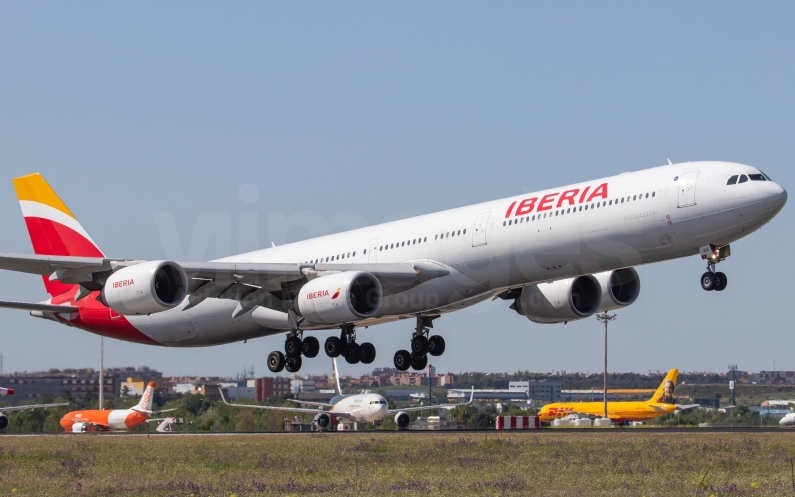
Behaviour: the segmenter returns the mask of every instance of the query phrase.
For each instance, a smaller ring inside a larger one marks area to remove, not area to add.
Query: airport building
[[[509,391],[519,393],[523,393],[526,398],[536,402],[547,403],[557,402],[561,400],[562,386],[562,382],[550,381],[509,381]]]

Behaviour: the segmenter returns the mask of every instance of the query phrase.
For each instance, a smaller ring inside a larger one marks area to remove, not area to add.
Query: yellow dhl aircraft
[[[673,411],[698,407],[698,404],[690,405],[677,405],[674,396],[675,387],[678,375],[678,369],[671,369],[653,395],[649,401],[608,402],[608,416],[610,420],[616,423],[647,420],[667,414]],[[550,421],[561,418],[595,418],[604,416],[604,404],[602,400],[598,402],[583,402],[555,403],[544,406],[539,413],[540,421]]]

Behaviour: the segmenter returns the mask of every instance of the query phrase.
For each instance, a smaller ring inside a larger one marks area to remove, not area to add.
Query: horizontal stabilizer
[[[58,305],[34,303],[16,302],[0,301],[0,308],[6,308],[23,310],[62,313],[78,312],[78,308],[73,306],[63,305]]]

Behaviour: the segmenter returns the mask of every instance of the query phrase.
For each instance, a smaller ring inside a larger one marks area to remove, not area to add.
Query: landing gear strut
[[[336,357],[343,356],[348,364],[355,364],[361,362],[365,364],[370,364],[375,360],[376,354],[376,349],[371,343],[367,342],[358,345],[356,339],[356,332],[353,325],[343,325],[341,328],[341,333],[339,338],[334,336],[329,337],[324,344],[324,349],[327,355],[332,358]]]
[[[724,272],[716,272],[715,268],[717,263],[722,261],[730,255],[730,246],[718,247],[708,245],[700,249],[703,258],[707,259],[707,271],[702,274],[700,282],[702,288],[707,291],[722,291],[727,287],[728,279]]]
[[[299,371],[302,365],[302,355],[311,358],[316,357],[319,352],[320,348],[317,338],[309,336],[304,339],[303,332],[299,327],[303,319],[291,314],[294,329],[289,332],[285,341],[284,352],[274,351],[270,353],[267,360],[267,364],[270,371],[276,373],[280,372],[285,369],[289,372],[294,373]]]
[[[445,350],[445,342],[442,336],[436,335],[428,337],[430,330],[433,326],[432,321],[440,316],[417,316],[417,324],[411,340],[411,352],[404,350],[397,351],[394,357],[394,362],[395,368],[401,371],[406,371],[410,367],[416,370],[422,370],[427,366],[428,360],[427,355],[439,356],[443,354]]]

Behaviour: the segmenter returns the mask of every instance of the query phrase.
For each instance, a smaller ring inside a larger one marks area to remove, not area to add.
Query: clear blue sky
[[[791,191],[795,188],[795,36],[795,6],[792,2],[604,3],[587,2],[411,3],[137,2],[133,4],[4,2],[0,12],[0,251],[30,253],[31,248],[10,179],[36,170],[45,175],[108,256],[136,258],[213,258],[335,231],[468,204],[675,161],[722,159],[756,165]],[[643,290],[637,303],[620,313],[612,328],[611,371],[722,370],[731,362],[746,370],[795,369],[795,334],[787,317],[792,303],[792,205],[769,225],[733,246],[733,256],[720,267],[730,278],[728,291],[706,293],[697,284],[704,264],[696,257],[640,268]],[[447,353],[432,361],[440,371],[600,371],[602,358],[601,326],[594,318],[564,326],[538,326],[512,312],[501,300],[439,319],[435,329],[447,339]],[[0,343],[6,371],[95,366],[99,339],[91,334],[29,317],[24,311],[0,310]],[[171,374],[234,374],[251,364],[264,375],[266,354],[283,346],[279,335],[210,349],[168,349],[106,341],[107,365],[149,365]],[[391,366],[395,349],[407,347],[411,324],[403,322],[360,331],[360,341],[370,340],[379,348],[375,367]],[[47,296],[38,277],[1,273],[0,300],[39,301]],[[321,373],[331,369],[325,356],[307,362],[302,372]],[[343,373],[360,374],[371,368],[344,366]],[[226,234],[216,240],[206,236],[215,230]]]

